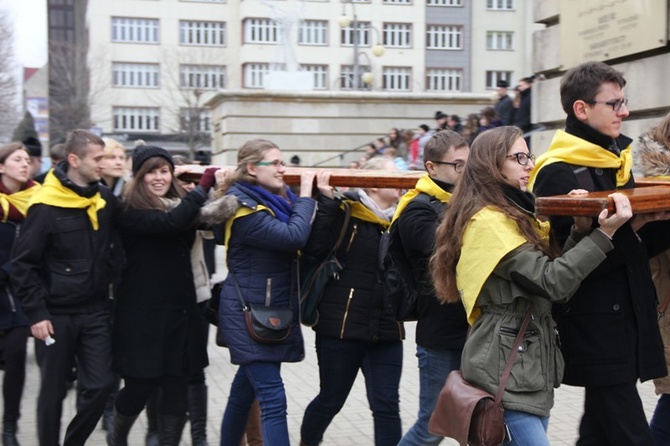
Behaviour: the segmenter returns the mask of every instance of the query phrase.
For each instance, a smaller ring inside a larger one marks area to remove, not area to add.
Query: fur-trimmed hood
[[[236,213],[240,206],[240,203],[236,197],[232,195],[224,195],[217,198],[210,198],[201,209],[199,217],[200,222],[210,226],[224,223]]]
[[[670,175],[670,149],[654,140],[648,133],[643,133],[638,139],[634,156],[635,171],[640,173],[643,176],[665,176]]]

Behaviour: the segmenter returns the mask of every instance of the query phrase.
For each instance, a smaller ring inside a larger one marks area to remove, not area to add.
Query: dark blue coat
[[[304,358],[304,346],[300,326],[300,308],[297,290],[297,252],[306,244],[310,234],[312,221],[315,214],[316,202],[310,198],[298,198],[288,223],[284,223],[267,210],[260,210],[234,220],[227,248],[227,261],[229,273],[222,290],[219,312],[219,323],[218,342],[229,346],[232,363],[241,365],[256,361],[279,362],[298,362]],[[246,329],[241,301],[230,274],[235,275],[245,302],[255,304],[264,304],[269,292],[272,306],[291,307],[293,311],[293,321],[289,337],[280,344],[261,344],[252,340]],[[249,196],[233,185],[227,193],[234,195],[243,207],[256,210],[259,204],[264,204],[259,197]]]

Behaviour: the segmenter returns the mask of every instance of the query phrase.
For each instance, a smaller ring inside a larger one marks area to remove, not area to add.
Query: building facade
[[[506,79],[512,84],[531,72],[531,52],[528,44],[533,29],[528,2],[523,0],[114,0],[87,0],[86,17],[90,109],[91,125],[120,138],[162,139],[176,144],[207,145],[212,116],[204,105],[219,91],[275,89],[337,91],[366,90],[378,92],[424,94],[493,93],[497,80]],[[50,0],[50,10],[58,5],[80,3],[73,0]],[[274,70],[285,70],[289,73],[277,79]]]

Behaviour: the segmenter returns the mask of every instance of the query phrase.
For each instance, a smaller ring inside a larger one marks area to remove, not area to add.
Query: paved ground
[[[304,409],[317,392],[318,384],[318,373],[313,345],[313,332],[309,329],[304,329],[307,356],[305,361],[297,364],[288,364],[283,367],[283,374],[288,395],[288,406],[289,426],[292,444],[299,445],[299,428]],[[335,419],[326,434],[323,444],[340,446],[373,445],[372,419],[367,404],[362,376],[360,375],[344,409]],[[226,403],[230,385],[235,369],[229,362],[228,351],[211,342],[209,347],[210,365],[206,372],[209,389],[209,418],[208,431],[211,446],[217,445],[219,440],[219,425]],[[582,408],[582,391],[578,388],[563,386],[556,391],[556,404],[552,412],[549,434],[552,445],[573,445],[576,438],[576,431]],[[407,324],[408,338],[405,343],[405,354],[401,388],[401,403],[403,430],[407,429],[415,419],[418,405],[418,372],[414,355],[414,324]],[[22,410],[24,415],[20,422],[20,439],[22,446],[37,445],[35,426],[35,405],[39,382],[31,344],[28,361],[29,369]],[[656,400],[652,384],[646,383],[639,386],[648,416],[652,413]],[[142,445],[146,429],[145,418],[141,415],[131,433],[129,445]],[[73,392],[70,392],[64,402],[63,431],[74,410]],[[104,432],[99,427],[87,443],[94,446],[105,445]],[[182,445],[192,445],[187,431],[182,440]],[[442,445],[454,445],[456,442],[444,441]]]

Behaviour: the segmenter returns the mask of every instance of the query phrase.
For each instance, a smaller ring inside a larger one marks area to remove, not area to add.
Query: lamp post
[[[342,29],[351,26],[353,33],[354,65],[353,63],[353,89],[357,90],[361,89],[360,80],[369,86],[374,80],[374,76],[372,72],[366,72],[359,76],[360,70],[359,55],[364,54],[367,58],[371,70],[373,65],[366,53],[359,51],[360,42],[359,41],[360,24],[357,17],[355,4],[355,0],[342,0],[343,4],[348,3],[352,5],[353,20],[346,15],[345,10],[345,6],[343,5],[343,13],[338,20],[338,24]],[[367,26],[377,32],[377,44],[371,49],[374,56],[379,57],[383,55],[385,50],[380,43],[380,38],[378,30],[370,25]]]

